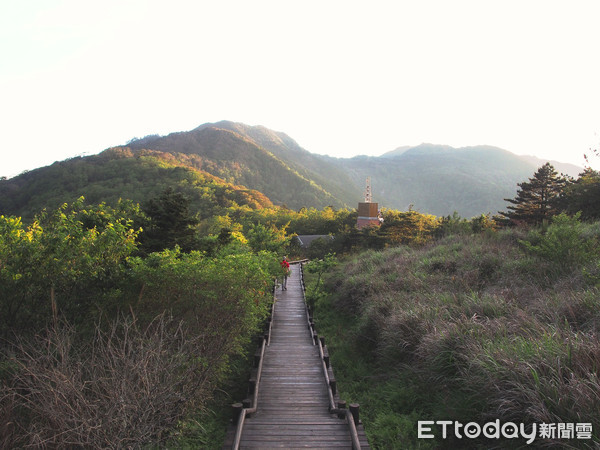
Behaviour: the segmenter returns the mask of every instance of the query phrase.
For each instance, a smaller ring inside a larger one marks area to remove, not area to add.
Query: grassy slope
[[[598,258],[592,254],[585,265],[575,267],[536,258],[525,252],[514,231],[495,234],[448,237],[423,249],[393,248],[380,252],[367,252],[346,263],[329,276],[326,286],[333,294],[317,296],[315,318],[320,333],[326,335],[343,398],[360,403],[366,430],[374,448],[451,448],[459,443],[451,441],[417,440],[417,420],[458,420],[462,422],[495,420],[531,423],[593,422],[596,443],[600,429],[600,383],[598,379],[600,363],[600,298],[598,288]],[[585,227],[581,235],[593,240],[598,233],[598,224]],[[585,441],[573,440],[570,445],[585,445]],[[489,445],[490,441],[471,444]]]

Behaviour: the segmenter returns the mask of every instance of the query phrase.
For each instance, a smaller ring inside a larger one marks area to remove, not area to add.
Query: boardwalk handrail
[[[358,423],[358,405],[351,405],[355,407],[350,410],[336,406],[334,398],[334,394],[331,380],[329,376],[328,365],[326,361],[324,349],[324,338],[318,336],[315,330],[314,321],[311,319],[308,307],[306,307],[306,314],[308,325],[313,341],[313,345],[318,345],[321,359],[321,364],[328,390],[329,404],[329,412],[332,414],[337,414],[339,418],[342,414],[349,426],[353,449],[360,450],[361,447],[356,426]],[[301,265],[301,283],[304,296],[306,289],[304,279],[303,262]]]
[[[328,389],[329,403],[329,412],[333,414],[344,415],[349,426],[353,447],[356,450],[360,450],[361,446],[360,444],[354,416],[349,410],[336,407],[334,397],[331,380],[329,376],[327,364],[326,365],[322,338],[317,338],[316,340],[319,347],[320,356],[324,375]]]
[[[247,414],[251,414],[257,411],[258,396],[264,358],[265,349],[270,343],[275,301],[274,300],[271,309],[271,316],[269,321],[268,330],[262,340],[260,359],[258,363],[257,373],[254,388],[252,406],[249,408],[242,408],[238,416],[235,438],[232,447],[233,450],[238,450],[240,443],[244,423]]]

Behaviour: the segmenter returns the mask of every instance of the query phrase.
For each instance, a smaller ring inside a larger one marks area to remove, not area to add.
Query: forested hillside
[[[287,135],[259,126],[224,121],[213,124],[205,124],[189,132],[171,134],[165,137],[155,136],[129,144],[134,148],[146,148],[196,154],[208,161],[215,161],[212,168],[206,170],[231,182],[244,185],[262,191],[277,204],[284,204],[295,209],[304,206],[322,207],[326,205],[354,207],[363,195],[366,177],[371,177],[375,198],[381,206],[392,209],[407,210],[410,206],[419,211],[440,216],[456,213],[467,218],[504,209],[503,198],[515,195],[517,183],[546,161],[520,157],[500,148],[485,146],[455,148],[448,146],[425,144],[414,147],[403,147],[376,157],[334,158],[310,154]],[[310,201],[307,195],[285,193],[285,189],[307,189],[294,176],[322,188]],[[292,170],[291,174],[272,172],[278,168],[267,165],[261,152],[256,148],[265,150]],[[560,169],[575,177],[578,173],[578,168],[563,164]],[[249,154],[261,154],[260,158],[248,158]],[[248,145],[257,146],[252,152],[248,152]]]
[[[283,161],[304,177],[313,181],[335,197],[344,204],[354,206],[356,199],[362,196],[364,189],[364,179],[357,185],[353,184],[350,178],[344,169],[334,164],[330,164],[320,156],[312,153],[299,146],[297,142],[284,133],[274,131],[262,126],[250,126],[240,123],[222,121],[214,125],[216,126],[236,132],[248,138]],[[198,128],[209,128],[212,124],[205,124]],[[305,204],[306,207],[317,207],[317,204]]]
[[[358,195],[360,191],[352,189],[352,185],[342,171],[318,159],[305,150],[301,149],[294,141],[284,134],[273,132],[263,127],[250,127],[229,122],[221,122],[216,124],[207,124],[189,132],[173,133],[164,137],[152,137],[128,143],[132,149],[152,149],[167,152],[175,152],[198,156],[194,160],[197,168],[202,169],[231,183],[247,186],[260,191],[280,205],[284,204],[290,208],[313,207],[321,208],[329,205],[341,207]]]
[[[203,165],[196,161],[194,156],[153,151],[134,151],[124,147],[107,150],[96,156],[74,158],[26,173],[18,177],[0,182],[0,214],[20,216],[30,218],[44,208],[52,209],[83,196],[91,203],[105,202],[114,205],[121,198],[143,203],[158,195],[167,187],[175,188],[190,198],[192,209],[203,217],[213,216],[221,208],[232,206],[246,206],[253,209],[271,206],[271,201],[261,192],[230,184],[196,167]]]

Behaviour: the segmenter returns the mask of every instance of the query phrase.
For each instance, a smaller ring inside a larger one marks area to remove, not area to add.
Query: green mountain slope
[[[209,217],[218,209],[236,205],[249,207],[254,209],[272,205],[271,201],[260,192],[233,185],[206,172],[193,168],[194,160],[185,155],[179,155],[146,150],[134,152],[127,147],[106,150],[98,155],[74,158],[28,172],[17,177],[0,182],[0,214],[22,216],[28,219],[43,208],[52,209],[65,202],[70,202],[81,196],[85,196],[88,203],[115,203],[119,198],[128,199],[142,203],[158,195],[168,186],[173,186],[190,198],[192,210],[200,212],[201,217]]]
[[[354,206],[356,199],[362,196],[364,185],[355,186],[345,170],[336,164],[330,164],[327,160],[304,149],[294,140],[284,133],[274,131],[262,126],[249,126],[244,124],[227,121],[221,121],[213,126],[233,131],[253,141],[256,145],[265,149],[283,161],[291,168],[302,176],[313,181],[344,203]],[[198,128],[212,126],[212,124],[207,124]]]
[[[506,202],[502,199],[514,197],[518,184],[532,175],[536,167],[518,156],[496,147],[488,146],[463,147],[458,149],[448,146],[423,144],[412,148],[401,148],[377,157],[362,156],[348,159],[337,159],[336,162],[347,171],[357,185],[363,183],[367,176],[371,176],[374,199],[382,206],[394,209],[407,210],[411,205],[416,210],[441,216],[451,214],[455,211],[464,217],[471,217],[488,212],[493,214],[505,208]]]
[[[253,127],[231,122],[220,122],[216,124],[206,124],[188,132],[173,133],[163,137],[152,137],[129,143],[133,150],[147,149],[196,155],[198,167],[231,183],[243,185],[262,192],[277,204],[284,204],[293,209],[312,206],[321,208],[330,205],[337,207],[345,206],[349,200],[358,195],[344,173],[339,168],[330,166],[325,162],[303,149],[285,134],[274,132],[263,127]]]

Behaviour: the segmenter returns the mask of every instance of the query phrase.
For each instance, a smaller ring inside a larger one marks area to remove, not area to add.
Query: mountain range
[[[191,131],[172,133],[166,136],[151,135],[105,151],[96,156],[78,157],[34,170],[0,182],[0,213],[27,216],[44,207],[52,207],[83,195],[91,202],[105,201],[113,202],[121,196],[141,203],[167,185],[176,185],[192,199],[192,203],[202,215],[208,214],[209,204],[205,200],[208,191],[224,205],[237,204],[255,208],[274,204],[296,209],[307,207],[321,208],[326,206],[356,208],[358,201],[363,201],[366,177],[370,177],[374,199],[381,207],[402,210],[412,209],[440,216],[456,213],[467,218],[484,213],[494,213],[505,208],[506,202],[502,199],[515,197],[518,183],[527,180],[545,160],[521,157],[497,147],[483,146],[456,148],[442,145],[424,144],[413,147],[401,147],[379,156],[358,156],[351,158],[336,158],[314,154],[302,148],[289,135],[262,127],[227,121],[202,125]],[[583,169],[579,167],[552,162],[558,171],[575,176]]]

